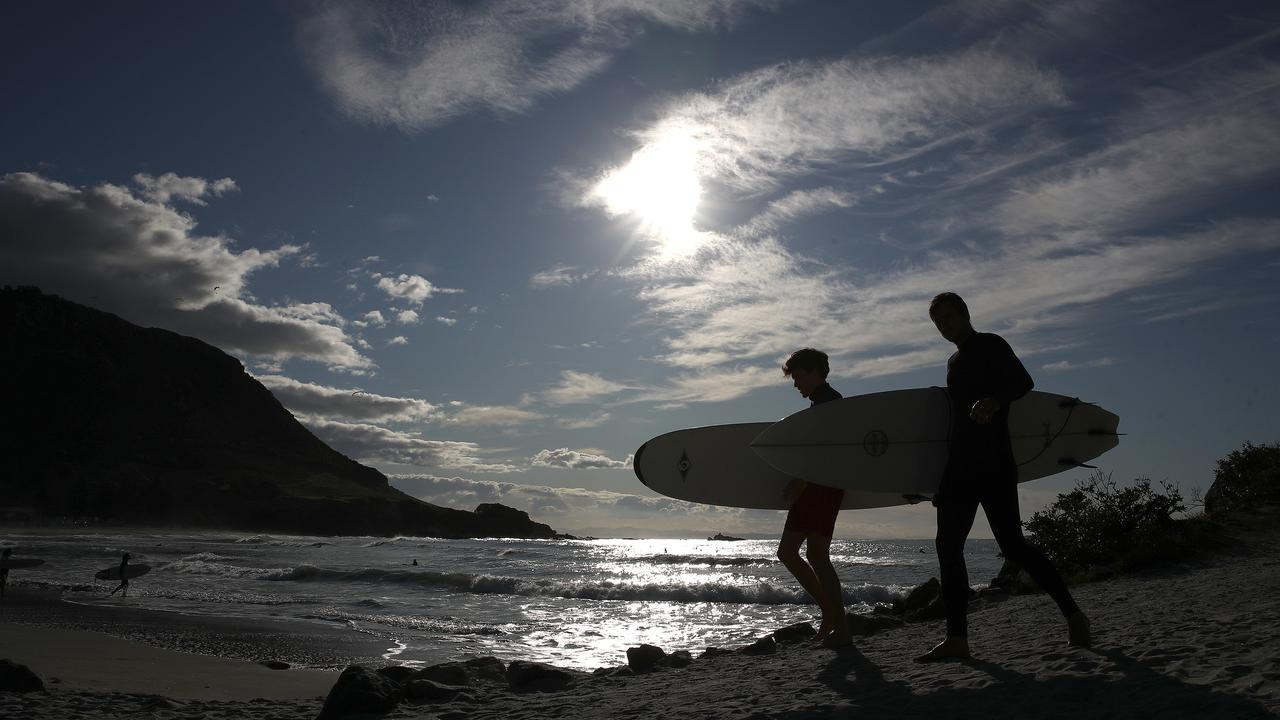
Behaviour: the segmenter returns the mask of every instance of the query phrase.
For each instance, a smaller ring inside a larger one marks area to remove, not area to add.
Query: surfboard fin
[[[931,497],[919,494],[905,494],[901,496],[909,503],[913,505],[925,501],[932,501]]]
[[[1058,463],[1064,466],[1080,468],[1097,469],[1097,466],[1091,465],[1077,461],[1075,458],[1059,458]]]

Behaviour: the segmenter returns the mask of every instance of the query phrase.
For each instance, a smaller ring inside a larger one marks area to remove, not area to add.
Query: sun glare
[[[704,234],[694,228],[694,216],[701,198],[702,188],[697,169],[698,146],[696,141],[688,131],[676,129],[665,132],[636,152],[627,164],[610,172],[593,190],[593,195],[601,199],[610,213],[616,215],[631,215],[639,221],[642,231],[659,242],[661,254],[669,256],[679,256],[693,253],[702,243]]]

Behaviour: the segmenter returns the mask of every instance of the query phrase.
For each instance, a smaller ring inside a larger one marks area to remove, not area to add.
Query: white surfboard
[[[781,472],[826,485],[861,491],[931,496],[936,490],[946,463],[952,412],[948,392],[941,388],[921,388],[854,396],[818,405],[792,415],[766,428],[752,443],[752,450]],[[1008,425],[1020,483],[1082,466],[1118,444],[1118,416],[1099,407],[1068,396],[1034,391],[1011,405]]]
[[[786,510],[782,495],[792,477],[770,466],[749,447],[749,443],[774,423],[758,423],[721,425],[679,430],[656,437],[643,444],[634,454],[633,467],[639,480],[651,489],[669,497],[692,502],[744,508]],[[884,507],[917,501],[922,498],[906,498],[900,493],[854,491],[846,491],[842,509]]]
[[[148,573],[151,569],[150,565],[142,564],[131,564],[126,567],[126,579],[132,579]],[[98,571],[95,575],[95,579],[110,580],[121,580],[120,567],[118,565]]]

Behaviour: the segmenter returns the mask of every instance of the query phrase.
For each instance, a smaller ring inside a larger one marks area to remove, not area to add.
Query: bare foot
[[[822,642],[823,648],[840,648],[852,645],[852,639],[850,630],[847,623],[841,622],[836,625],[832,631]]]
[[[926,663],[949,659],[966,659],[970,657],[969,647],[966,638],[961,636],[950,636],[923,655],[913,658],[917,662]]]
[[[1091,639],[1090,622],[1087,616],[1083,612],[1079,610],[1067,618],[1069,634],[1069,645],[1088,648],[1091,644]]]
[[[812,639],[814,642],[818,642],[822,641],[830,635],[834,630],[834,623],[824,620]]]

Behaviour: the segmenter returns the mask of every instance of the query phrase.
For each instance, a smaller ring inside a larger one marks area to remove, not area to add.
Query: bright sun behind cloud
[[[701,198],[702,188],[697,166],[699,146],[692,133],[687,128],[670,128],[662,131],[636,152],[628,163],[608,173],[590,192],[593,197],[603,202],[608,212],[614,215],[629,215],[637,219],[643,233],[658,242],[660,254],[665,257],[681,257],[692,253],[702,245],[706,234],[695,229],[694,216]]]

